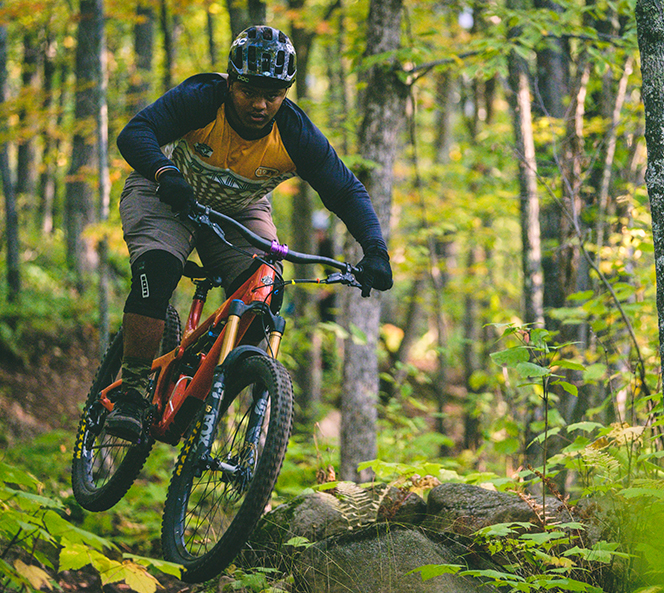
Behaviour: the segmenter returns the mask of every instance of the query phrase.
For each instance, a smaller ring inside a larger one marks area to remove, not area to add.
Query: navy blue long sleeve
[[[297,105],[286,98],[275,118],[273,125],[294,166],[294,174],[307,181],[320,196],[323,204],[343,221],[352,235],[364,249],[375,246],[386,248],[377,216],[365,187],[340,159],[326,138]],[[214,123],[222,113],[228,94],[226,81],[220,74],[198,74],[186,80],[133,117],[118,137],[117,143],[123,157],[138,173],[154,181],[155,174],[161,167],[174,164],[163,149],[198,130],[208,127],[214,130]],[[226,151],[250,151],[256,141],[244,139],[238,133],[229,135]],[[267,185],[257,190],[267,194],[286,175]],[[191,172],[185,172],[185,176],[190,180]]]

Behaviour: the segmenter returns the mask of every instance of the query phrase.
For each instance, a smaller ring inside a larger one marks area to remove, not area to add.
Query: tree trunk
[[[211,70],[217,67],[218,52],[215,31],[215,15],[208,6],[206,18],[207,22],[208,53],[209,56]]]
[[[298,402],[296,418],[308,430],[315,418],[321,395],[321,342],[316,335],[316,324],[321,319],[315,306],[319,294],[302,290],[293,292],[294,317],[304,333],[304,339],[301,344],[300,362],[295,373],[295,381],[298,387],[296,394]],[[295,89],[298,101],[306,100],[309,96],[308,75],[309,55],[316,35],[315,30],[302,26],[306,21],[302,14],[306,0],[289,0],[288,5],[293,17],[291,21],[291,38],[297,53],[297,74]],[[299,181],[293,203],[292,214],[293,245],[295,250],[310,253],[316,248],[314,244],[313,211],[313,196],[310,188],[306,183]],[[311,265],[300,266],[301,273],[306,277],[310,277],[313,273]],[[329,20],[331,12],[322,19]]]
[[[176,51],[180,30],[180,19],[178,15],[170,10],[168,0],[161,0],[160,13],[160,23],[163,41],[164,61],[162,80],[162,85],[164,94],[175,85],[172,76],[176,58]]]
[[[522,236],[522,263],[524,287],[524,322],[529,325],[543,326],[544,319],[543,306],[543,279],[541,253],[539,214],[539,197],[537,187],[537,167],[533,134],[531,107],[531,97],[527,63],[513,51],[508,58],[509,79],[511,90],[511,105],[514,122],[515,146],[518,158],[520,195],[521,232]]]
[[[97,72],[101,41],[99,34],[100,28],[96,21],[101,13],[102,0],[80,0],[80,19],[78,27],[76,57],[76,93],[75,106],[76,132],[73,139],[71,162],[66,189],[66,221],[67,259],[69,267],[77,272],[79,288],[85,273],[91,270],[94,265],[96,256],[91,245],[82,238],[83,229],[94,220],[94,181],[95,145],[84,131],[94,125],[97,113]]]
[[[130,116],[136,113],[149,104],[150,94],[154,48],[154,38],[155,16],[153,8],[141,1],[136,7],[136,23],[134,27],[134,45],[135,63],[131,75],[127,101]]]
[[[558,38],[550,38],[545,47],[537,51],[537,74],[534,85],[535,98],[534,107],[537,114],[561,120],[566,116],[566,101],[569,96],[569,66],[570,62],[569,44],[566,40]],[[545,311],[563,307],[565,297],[562,291],[559,263],[557,253],[560,245],[561,211],[560,202],[547,198],[540,204],[540,227],[542,247],[543,297],[543,307]],[[535,7],[548,9],[558,12],[562,10],[559,5],[551,0],[534,0]],[[558,327],[558,321],[547,316],[545,321],[547,329],[554,332]],[[556,147],[544,147],[543,151],[545,155]]]
[[[642,94],[645,110],[645,134],[648,156],[646,182],[651,209],[655,258],[657,306],[660,347],[660,364],[664,357],[664,8],[659,0],[637,0],[636,9],[636,18],[638,41],[641,58],[642,82]]]
[[[10,168],[6,141],[1,141],[0,146],[0,171],[5,201],[5,231],[7,248],[6,257],[8,291],[7,298],[9,302],[16,302],[19,298],[21,286],[20,271],[20,249],[18,231],[18,218],[16,208],[16,196]],[[4,25],[0,25],[0,105],[3,105],[6,99],[7,87],[7,30]],[[6,127],[6,118],[3,119],[0,129],[4,138],[8,138]],[[5,4],[0,0],[0,8]]]
[[[18,147],[16,191],[19,194],[26,194],[32,196],[36,193],[38,176],[37,153],[35,138],[37,133],[36,126],[36,116],[35,109],[30,107],[22,107],[19,112],[19,124],[21,131],[21,137]],[[23,38],[22,90],[26,99],[34,97],[37,91],[39,75],[38,70],[38,48],[37,37],[34,32],[27,32]]]
[[[96,5],[98,12],[95,19],[97,27],[96,35],[99,40],[96,71],[97,101],[96,111],[97,121],[97,151],[98,173],[98,206],[97,210],[98,220],[103,223],[108,220],[110,205],[110,193],[111,189],[109,172],[108,143],[107,65],[107,61],[104,10],[103,0],[99,0]],[[99,335],[100,357],[105,352],[109,342],[110,328],[110,317],[108,293],[109,275],[108,248],[107,240],[104,235],[99,241],[97,246],[98,260],[98,271]]]
[[[44,44],[43,61],[43,80],[42,84],[43,94],[42,110],[47,114],[47,121],[43,134],[43,155],[42,159],[43,167],[39,184],[39,226],[45,234],[49,234],[53,229],[53,206],[55,202],[57,153],[58,143],[56,139],[57,122],[58,117],[54,108],[53,94],[55,89],[54,81],[57,70],[56,56],[57,52],[57,45],[52,37],[51,30],[47,30]]]
[[[230,20],[231,31],[233,39],[240,33],[247,28],[253,25],[261,25],[266,24],[266,6],[264,0],[226,0],[226,5]]]
[[[547,40],[546,46],[537,52],[537,74],[535,86],[535,97],[534,106],[538,113],[545,116],[560,119],[565,116],[565,99],[569,93],[569,45],[566,39],[552,37]],[[565,12],[559,4],[550,0],[534,0],[535,9],[546,9],[559,13]]]
[[[344,315],[348,329],[357,328],[366,336],[366,344],[350,339],[346,340],[342,400],[341,455],[341,478],[347,480],[366,480],[372,475],[369,471],[358,472],[358,463],[376,457],[376,433],[378,370],[376,349],[379,328],[381,295],[375,293],[370,299],[362,299],[356,294],[345,290]],[[398,143],[398,135],[404,116],[407,88],[398,77],[393,64],[375,64],[368,69],[362,107],[363,119],[360,129],[359,142],[361,157],[376,164],[369,170],[364,170],[360,176],[373,199],[386,238],[389,230],[393,180],[393,169]],[[399,48],[402,5],[402,0],[371,0],[367,25],[367,47],[364,58]],[[357,248],[349,254],[351,261],[359,256]]]

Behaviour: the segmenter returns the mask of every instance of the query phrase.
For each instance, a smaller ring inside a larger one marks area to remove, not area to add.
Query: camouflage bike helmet
[[[295,80],[296,70],[296,52],[290,40],[283,32],[268,26],[252,26],[240,33],[232,44],[229,52],[228,73],[231,78],[262,87],[273,88],[286,88],[291,86]]]

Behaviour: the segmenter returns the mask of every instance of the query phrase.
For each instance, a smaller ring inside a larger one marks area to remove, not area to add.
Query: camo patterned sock
[[[122,369],[122,382],[123,388],[134,388],[144,395],[147,395],[150,371],[151,371],[152,361],[128,356],[123,358]]]

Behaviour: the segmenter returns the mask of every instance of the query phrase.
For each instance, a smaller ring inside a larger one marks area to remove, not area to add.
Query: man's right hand
[[[193,188],[187,182],[179,171],[171,170],[166,170],[159,178],[159,184],[157,190],[157,195],[161,201],[169,205],[174,213],[178,214],[181,217],[185,217],[190,211],[195,199]]]

